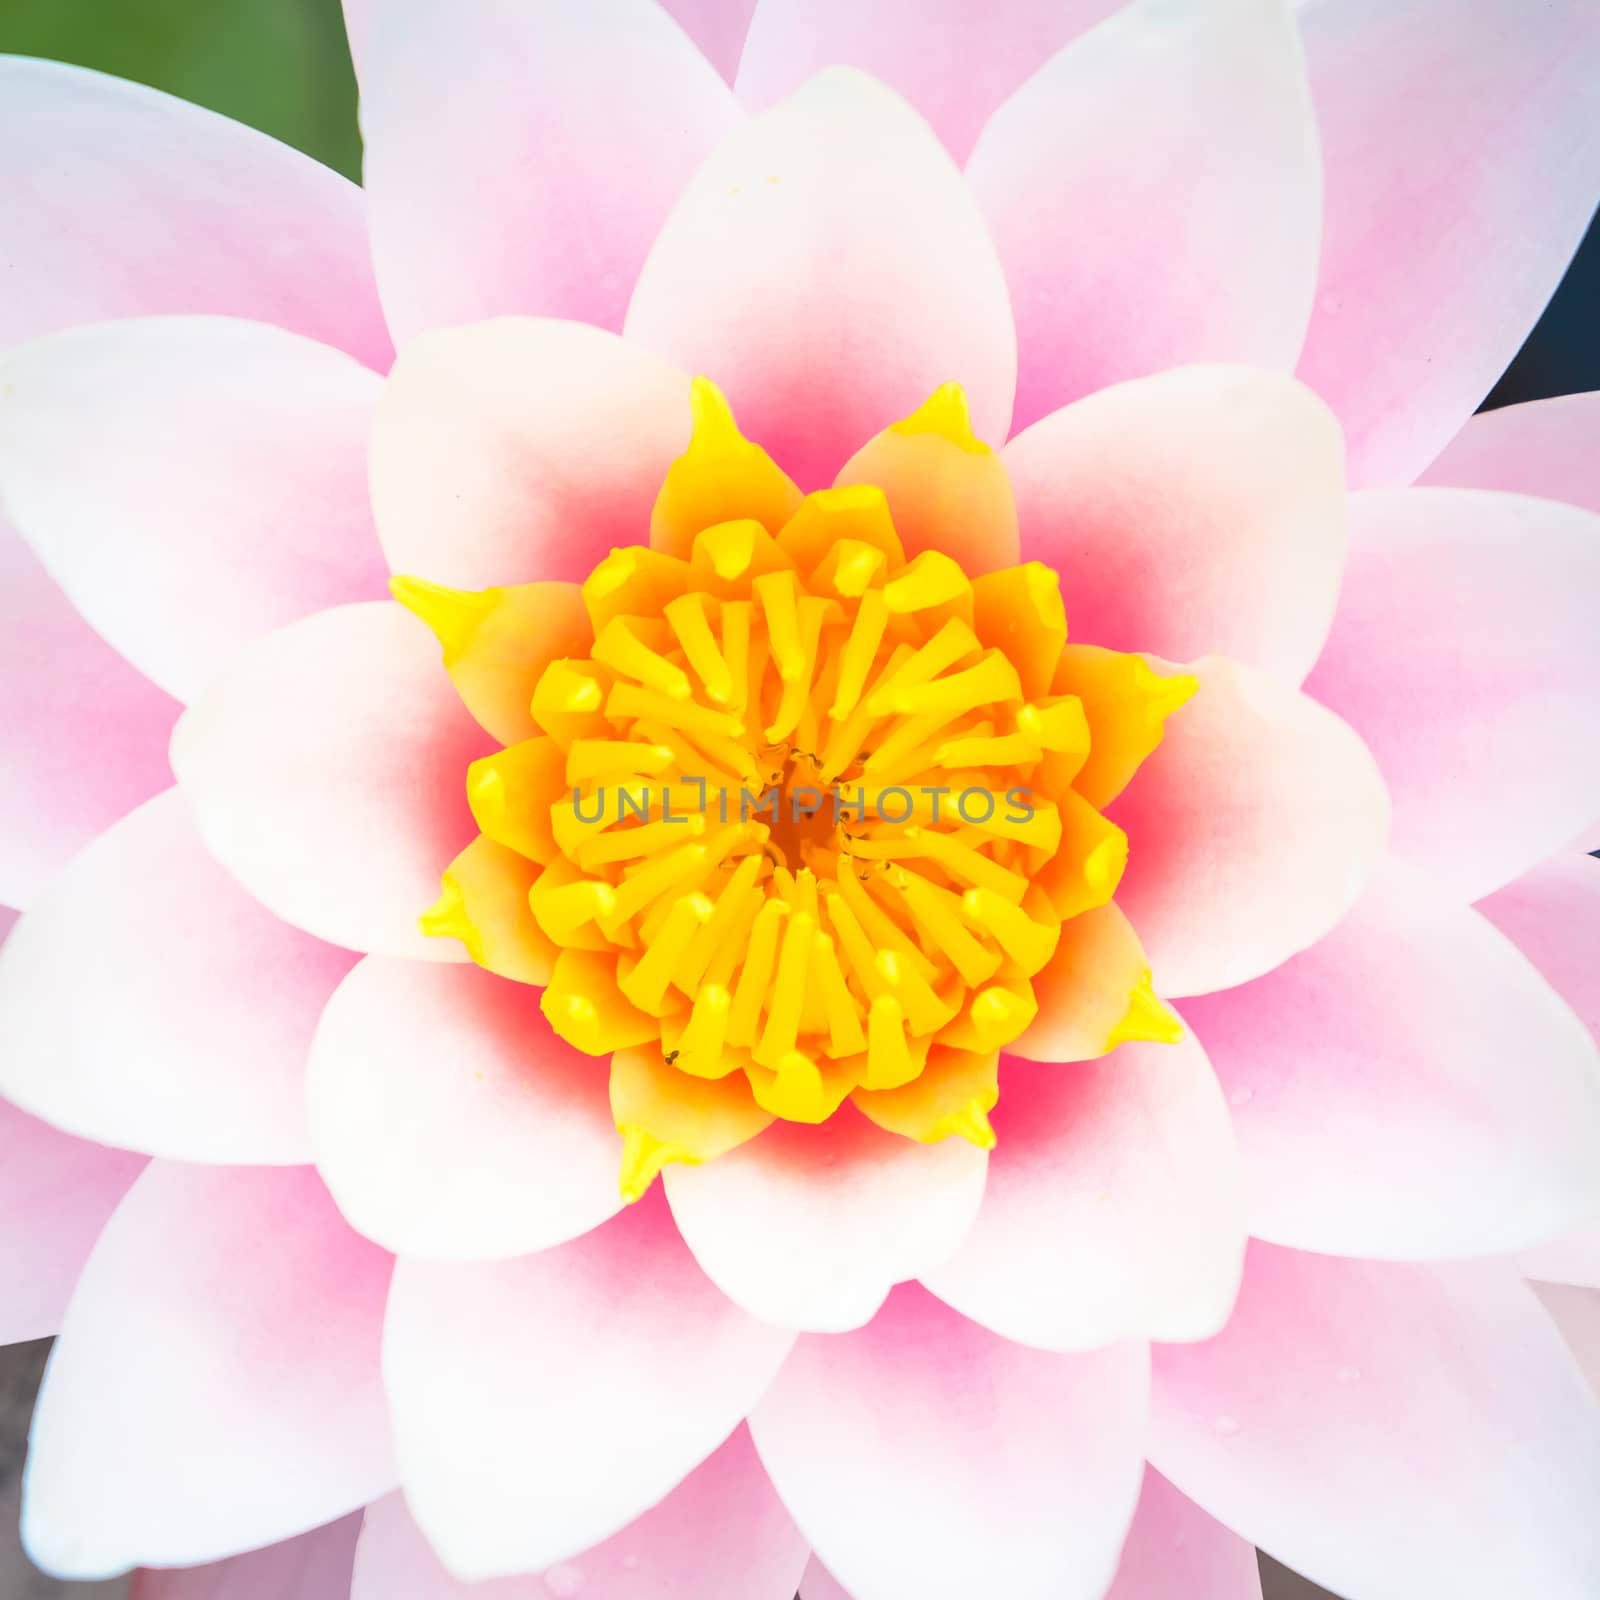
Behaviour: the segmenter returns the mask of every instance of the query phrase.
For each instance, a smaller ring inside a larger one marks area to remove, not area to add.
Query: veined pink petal
[[[967,174],[1003,260],[1020,342],[1015,423],[1023,427],[1065,403],[1114,383],[1188,363],[1231,361],[1288,371],[1298,356],[1315,288],[1320,231],[1321,179],[1314,120],[1295,23],[1283,0],[1178,0],[1156,7],[1129,7],[1076,40],[1033,75],[987,122],[968,163]]]
[[[465,960],[457,942],[423,937],[416,918],[437,899],[440,873],[476,833],[465,797],[465,768],[491,745],[466,712],[441,664],[437,640],[423,624],[393,603],[371,603],[322,612],[244,646],[184,715],[173,735],[172,764],[208,847],[261,902],[292,924],[349,948],[426,960]]]
[[[1477,910],[1509,937],[1599,1040],[1600,1036],[1600,971],[1595,956],[1600,949],[1600,860],[1571,847],[1534,867],[1477,904]]]
[[[34,1118],[4,1099],[0,1099],[0,1345],[55,1334],[82,1267],[109,1216],[146,1163],[145,1157],[77,1139]]]
[[[1251,1233],[1268,1241],[1340,1255],[1418,1260],[1506,1253],[1539,1242],[1600,1212],[1600,1055],[1584,1027],[1514,946],[1474,911],[1454,904],[1419,874],[1392,863],[1377,875],[1351,913],[1321,941],[1251,985],[1189,1002],[1184,1012],[1205,1040],[1231,1104],[1249,1183]]]
[[[517,1260],[467,1265],[402,1262],[397,1270],[385,1337],[385,1371],[407,1501],[444,1564],[465,1582],[548,1568],[617,1533],[666,1494],[731,1433],[769,1383],[794,1335],[753,1321],[711,1286],[675,1234],[665,1201],[650,1196],[583,1239]]]
[[[180,792],[171,789],[113,826],[72,862],[0,951],[0,1091],[72,1133],[172,1159],[262,1165],[303,1163],[311,1158],[305,1099],[305,1056],[321,1009],[354,958],[283,923],[247,894],[204,848]]]
[[[1326,231],[1317,301],[1299,371],[1339,412],[1350,441],[1352,482],[1359,487],[1403,486],[1417,476],[1483,399],[1535,323],[1584,233],[1600,193],[1600,119],[1595,119],[1593,86],[1600,69],[1600,14],[1588,0],[1554,0],[1531,12],[1522,0],[1407,0],[1340,0],[1303,9],[1303,30],[1326,170]]]
[[[1307,696],[1225,658],[1209,657],[1187,668],[1200,678],[1200,691],[1167,722],[1164,740],[1108,813],[1130,836],[1129,864],[1116,898],[1149,954],[1158,993],[1179,997],[1227,988],[1261,975],[1324,935],[1353,904],[1383,848],[1389,813],[1382,779],[1368,751],[1347,725]]]
[[[1255,1548],[1195,1505],[1152,1467],[1147,1467],[1138,1506],[1115,1579],[1104,1600],[1261,1600],[1262,1592]]]
[[[358,1512],[300,1536],[219,1562],[195,1567],[168,1569],[142,1568],[133,1575],[128,1600],[347,1600],[357,1543],[363,1520]]]
[[[7,217],[6,292],[0,310],[0,348],[78,323],[163,313],[217,313],[274,323],[347,351],[381,371],[393,356],[372,281],[360,189],[317,162],[237,122],[137,84],[51,61],[5,56],[0,59],[0,215]]]
[[[779,1493],[817,1554],[855,1600],[967,1600],[974,1594],[1005,1595],[1008,1600],[1099,1600],[1111,1576],[1139,1491],[1148,1370],[1145,1347],[1129,1343],[1082,1355],[1047,1354],[997,1339],[912,1286],[903,1286],[865,1328],[843,1335],[803,1334],[780,1375],[751,1417],[751,1431]]]
[[[1377,757],[1394,800],[1393,848],[1466,899],[1478,899],[1549,855],[1592,818],[1600,788],[1600,740],[1587,736],[1600,718],[1600,637],[1590,600],[1600,589],[1600,517],[1549,501],[1469,490],[1415,489],[1353,495],[1345,588],[1329,642],[1306,688],[1355,726]]]
[[[390,1258],[347,1229],[311,1169],[203,1168],[156,1162],[139,1179],[101,1236],[70,1305],[39,1396],[24,1487],[23,1540],[36,1564],[59,1575],[100,1579],[135,1565],[186,1565],[215,1560],[314,1528],[391,1490],[396,1480],[379,1371],[380,1326],[391,1269]]]
[[[706,373],[726,391],[745,434],[761,443],[803,488],[822,488],[855,450],[888,423],[915,410],[940,385],[956,381],[966,388],[978,437],[998,441],[1007,433],[1015,372],[1015,343],[1000,265],[961,175],[926,124],[894,93],[857,71],[832,68],[725,140],[693,178],[649,253],[628,309],[626,334],[687,370]]]
[[[1498,490],[1556,499],[1600,514],[1600,469],[1595,442],[1600,436],[1600,392],[1589,392],[1503,407],[1472,416],[1417,481],[1423,485]]]
[[[1530,1290],[1504,1262],[1417,1266],[1344,1260],[1252,1245],[1241,1301],[1224,1333],[1206,1344],[1162,1347],[1155,1352],[1150,1459],[1182,1491],[1245,1538],[1334,1592],[1386,1600],[1447,1593],[1455,1600],[1500,1600],[1511,1593],[1584,1600],[1600,1585],[1600,1530],[1592,1511],[1600,1484],[1600,1414]]]
[[[1309,389],[1283,375],[1236,367],[1199,366],[1113,386],[1051,414],[1009,442],[1003,455],[1016,497],[1024,559],[1039,559],[1059,571],[1073,640],[1120,650],[1148,650],[1180,661],[1215,651],[1298,683],[1314,663],[1333,619],[1344,555],[1343,448],[1337,421]]]
[[[960,0],[758,0],[740,61],[736,86],[741,102],[763,110],[795,91],[810,75],[833,64],[861,68],[902,94],[928,120],[957,161],[965,161],[988,114],[1061,47],[1116,8],[1117,0],[1001,0],[982,8]]]
[[[640,264],[679,193],[701,161],[738,119],[731,92],[678,26],[651,0],[476,0],[466,11],[452,0],[381,0],[362,51],[361,114],[374,259],[388,323],[401,342],[427,330],[514,312],[570,318],[618,327]]]
[[[608,1540],[545,1572],[470,1584],[451,1577],[396,1494],[369,1509],[357,1557],[351,1600],[548,1600],[564,1594],[602,1600],[792,1600],[806,1557],[806,1546],[766,1477],[747,1430],[742,1427],[661,1501]]]
[[[925,1271],[952,1254],[972,1224],[983,1192],[987,1153],[955,1136],[929,1146],[883,1131],[847,1107],[818,1127],[780,1121],[758,1138],[700,1167],[671,1166],[663,1176],[675,1221],[704,1271],[731,1299],[765,1322],[833,1333],[856,1327],[871,1319],[893,1285]]]
[[[579,1053],[553,1034],[539,1009],[539,991],[471,966],[430,965],[373,957],[362,962],[328,1003],[312,1047],[307,1088],[318,1168],[353,1226],[407,1258],[470,1260],[525,1254],[581,1235],[621,1207],[617,1178],[620,1146],[609,1108],[607,1063]]]
[[[663,8],[675,18],[723,78],[730,83],[734,81],[756,0],[662,0]]]
[[[651,509],[667,468],[690,439],[689,378],[660,359],[604,331],[573,322],[504,317],[478,326],[437,332],[413,342],[397,362],[378,409],[371,450],[372,497],[383,548],[394,570],[469,589],[550,578],[581,581],[612,547],[647,542]]]
[[[1600,1394],[1600,1290],[1556,1284],[1535,1284],[1534,1289],[1579,1364],[1591,1389]]]
[[[0,475],[12,520],[90,623],[161,687],[186,700],[242,641],[330,604],[384,595],[384,567],[372,528],[366,477],[366,440],[381,381],[347,355],[266,324],[219,318],[165,317],[123,321],[67,331],[0,357]]]
[[[1226,1106],[1201,1046],[1191,1037],[1176,1045],[1128,1044],[1096,1061],[1053,1066],[1005,1058],[999,1103],[992,1114],[997,1140],[979,1220],[952,1259],[921,1276],[933,1293],[1002,1337],[1053,1350],[1089,1349],[1126,1338],[1185,1340],[1210,1337],[1224,1324],[1237,1291],[1245,1247],[1244,1189]]]
[[[0,805],[0,899],[26,907],[70,857],[115,820],[172,783],[165,749],[180,706],[132,667],[86,624],[0,513]]]

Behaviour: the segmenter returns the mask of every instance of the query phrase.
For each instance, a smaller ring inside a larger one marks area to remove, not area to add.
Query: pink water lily
[[[22,58],[0,62],[1,900],[22,909],[0,955],[0,1338],[59,1334],[33,1426],[22,1531],[42,1568],[87,1579],[136,1568],[135,1600],[444,1600],[483,1580],[504,1600],[970,1600],[1258,1598],[1254,1545],[1353,1600],[1592,1596],[1600,1586],[1600,1412],[1577,1359],[1600,1365],[1600,826],[1600,489],[1593,394],[1471,417],[1548,299],[1600,196],[1600,16],[1586,0],[1144,0],[755,0],[346,0],[367,140],[363,189],[239,126],[118,80]],[[562,800],[606,774],[682,786],[701,767],[772,785],[951,773],[982,794],[1022,783],[1032,820],[897,833],[881,807],[852,826],[583,834]]]

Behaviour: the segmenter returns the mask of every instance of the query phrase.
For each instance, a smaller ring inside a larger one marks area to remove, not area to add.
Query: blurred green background
[[[356,125],[356,88],[343,28],[340,0],[0,0],[0,52],[56,58],[146,83],[264,130],[358,180],[361,148]]]

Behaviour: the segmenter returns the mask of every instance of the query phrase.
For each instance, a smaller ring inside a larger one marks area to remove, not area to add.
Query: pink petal
[[[1417,481],[1425,485],[1500,490],[1559,500],[1600,513],[1600,463],[1596,460],[1595,439],[1600,436],[1600,392],[1590,392],[1504,407],[1472,416]]]
[[[302,1163],[311,1159],[305,1102],[305,1060],[318,1015],[354,958],[281,922],[245,892],[204,849],[179,791],[170,790],[115,825],[72,863],[26,918],[0,956],[0,1089],[20,1104],[75,1134],[177,1160],[268,1165]]]
[[[7,422],[0,439],[0,472],[15,525],[94,627],[162,687],[189,698],[241,641],[333,603],[384,594],[384,569],[372,529],[366,478],[366,439],[381,380],[346,355],[263,323],[188,317],[140,319],[77,329],[26,346],[0,361]],[[93,471],[85,471],[85,447],[93,452]]]
[[[1297,32],[1287,7],[1276,4],[1182,0],[1176,5],[1128,8],[1063,49],[1001,106],[984,128],[966,170],[1004,263],[1021,351],[1015,420],[1019,427],[1109,384],[1193,362],[1227,361],[1288,370],[1298,354],[1315,286],[1321,195],[1316,133]]]
[[[746,35],[757,0],[662,0],[663,8],[676,20],[725,80],[732,83],[738,69]]]
[[[1050,1067],[1006,1058],[999,1103],[992,1116],[998,1140],[979,1219],[952,1260],[922,1276],[934,1294],[1002,1337],[1052,1350],[1088,1349],[1127,1338],[1183,1340],[1211,1337],[1225,1322],[1237,1291],[1245,1246],[1244,1187],[1225,1105],[1203,1050],[1191,1037],[1177,1045],[1129,1044],[1096,1061]]]
[[[1530,1278],[1562,1284],[1600,1288],[1600,1219],[1586,1223],[1556,1238],[1521,1253],[1518,1259],[1519,1266]]]
[[[1600,966],[1594,957],[1600,949],[1600,860],[1570,848],[1537,865],[1477,904],[1477,909],[1521,950],[1562,998],[1569,1004],[1595,1037],[1600,1040]]]
[[[371,442],[372,496],[384,550],[394,570],[469,589],[554,578],[581,581],[612,547],[647,542],[651,509],[667,468],[690,439],[689,379],[668,364],[611,334],[578,323],[509,318],[425,336],[406,348],[386,387]]]
[[[1147,650],[1181,660],[1216,651],[1298,683],[1314,663],[1333,618],[1344,557],[1343,449],[1337,422],[1311,392],[1288,377],[1237,367],[1191,367],[1112,387],[1057,411],[1012,440],[1003,453],[1017,501],[1025,558],[1041,560],[1061,573],[1073,640],[1123,650]]]
[[[1379,873],[1351,913],[1320,942],[1252,985],[1189,1003],[1185,1014],[1205,1040],[1231,1103],[1249,1184],[1251,1233],[1268,1241],[1340,1255],[1417,1260],[1513,1252],[1600,1213],[1600,1056],[1585,1029],[1514,946],[1474,912],[1454,904],[1419,875],[1395,865]]]
[[[1501,1600],[1508,1595],[1538,1595],[1543,1600],[1585,1600],[1600,1584],[1600,1528],[1592,1512],[1600,1482],[1600,1416],[1532,1294],[1503,1262],[1424,1267],[1334,1259],[1252,1245],[1241,1301],[1225,1333],[1207,1344],[1163,1347],[1156,1352],[1150,1460],[1213,1516],[1296,1570],[1334,1591],[1382,1600],[1446,1593],[1454,1600]]]
[[[1000,440],[1007,432],[1015,371],[1015,343],[1000,265],[960,173],[928,127],[890,90],[852,69],[831,69],[726,139],[691,181],[648,255],[628,311],[626,333],[687,370],[707,373],[726,391],[745,434],[765,446],[802,488],[822,488],[856,449],[887,424],[912,412],[942,383],[965,386],[979,438]]]
[[[664,1180],[677,1226],[707,1275],[734,1301],[762,1321],[827,1333],[858,1327],[872,1317],[894,1284],[918,1275],[951,1255],[973,1222],[983,1193],[987,1153],[956,1136],[928,1146],[882,1131],[852,1110],[843,1110],[819,1127],[779,1122],[758,1139],[700,1167],[670,1166]]]
[[[602,1600],[792,1600],[807,1550],[766,1476],[746,1429],[742,1427],[661,1501],[613,1537],[544,1573],[499,1579],[480,1586],[451,1578],[397,1494],[368,1510],[350,1600],[546,1600],[565,1594]]]
[[[346,351],[381,371],[392,353],[373,285],[360,189],[318,163],[238,122],[136,84],[53,62],[10,56],[0,62],[0,214],[7,216],[6,293],[0,308],[0,348],[77,323],[164,313],[217,313],[274,323]]]
[[[348,1230],[310,1169],[210,1169],[157,1162],[140,1178],[100,1238],[68,1310],[34,1414],[23,1510],[24,1542],[37,1565],[63,1576],[99,1579],[134,1565],[187,1565],[216,1560],[317,1527],[392,1489],[395,1481],[379,1367],[380,1330],[391,1259]]]
[[[1535,1284],[1535,1291],[1579,1364],[1592,1391],[1600,1395],[1600,1291],[1563,1285]]]
[[[432,632],[395,604],[375,603],[324,611],[246,645],[186,712],[174,733],[171,760],[207,845],[249,891],[286,921],[348,948],[429,960],[464,960],[456,942],[423,937],[416,919],[437,897],[441,871],[476,833],[465,799],[465,768],[491,745],[463,708],[442,665]]]
[[[731,93],[686,35],[649,0],[480,0],[465,12],[451,0],[391,0],[363,52],[361,113],[373,253],[388,321],[401,343],[424,330],[516,312],[569,318],[618,327],[641,262],[685,182],[738,118]]]
[[[363,1517],[353,1514],[290,1540],[200,1567],[168,1569],[141,1569],[134,1574],[128,1600],[346,1600]]]
[[[1188,668],[1200,678],[1200,691],[1167,724],[1164,740],[1109,811],[1130,838],[1129,865],[1116,897],[1149,954],[1158,993],[1177,997],[1231,987],[1270,970],[1326,933],[1354,902],[1383,849],[1389,811],[1381,777],[1369,754],[1350,728],[1310,698],[1236,663],[1212,656]]]
[[[1061,47],[1114,10],[1118,0],[1001,0],[979,9],[964,0],[759,0],[740,61],[736,87],[743,103],[762,110],[793,93],[813,73],[834,64],[858,67],[902,94],[929,121],[957,162],[965,161],[988,115]]]
[[[524,1254],[582,1235],[618,1211],[620,1144],[609,1109],[607,1062],[580,1054],[554,1035],[539,1010],[540,991],[469,966],[437,966],[372,957],[362,962],[329,1001],[310,1056],[308,1088],[318,1167],[351,1224],[384,1246],[410,1258],[472,1260]]]
[[[1356,727],[1378,759],[1394,799],[1393,848],[1466,899],[1478,899],[1546,857],[1592,819],[1600,786],[1600,741],[1583,735],[1600,717],[1600,631],[1594,624],[1592,596],[1600,590],[1600,517],[1551,502],[1478,491],[1419,489],[1355,495],[1351,500],[1351,547],[1344,594],[1327,648],[1306,687]]]
[[[817,1558],[813,1556],[807,1566],[800,1584],[798,1600],[852,1600]]]
[[[147,1161],[141,1156],[79,1140],[35,1119],[4,1099],[0,1099],[0,1345],[43,1337],[56,1333],[82,1267],[109,1216]]]
[[[1352,482],[1361,487],[1408,484],[1437,454],[1492,387],[1537,319],[1584,233],[1600,190],[1600,126],[1593,114],[1593,85],[1600,70],[1600,16],[1588,0],[1555,0],[1531,13],[1522,0],[1411,0],[1343,0],[1305,8],[1302,23],[1326,171],[1326,223],[1318,297],[1299,371],[1339,412],[1350,441]]]
[[[165,749],[180,707],[117,654],[86,624],[0,513],[0,821],[0,899],[25,907],[77,851],[122,815],[172,783]]]
[[[1262,1591],[1255,1548],[1188,1500],[1152,1467],[1146,1470],[1141,1497],[1113,1585],[1104,1600],[1261,1600]]]
[[[703,1276],[674,1232],[664,1201],[650,1197],[582,1240],[512,1261],[469,1265],[400,1263],[385,1338],[385,1369],[407,1499],[419,1523],[449,1569],[465,1581],[545,1569],[609,1538],[658,1501],[725,1439],[769,1384],[794,1336],[757,1323],[726,1301]]]
[[[751,1419],[752,1433],[778,1491],[823,1562],[856,1600],[969,1600],[974,1593],[1016,1600],[1098,1600],[1109,1580],[1138,1495],[1147,1386],[1146,1349],[1132,1343],[1072,1357],[1031,1350],[995,1338],[912,1287],[899,1288],[869,1325],[846,1335],[804,1335]]]

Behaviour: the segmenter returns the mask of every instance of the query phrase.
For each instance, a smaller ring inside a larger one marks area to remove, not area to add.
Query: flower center
[[[541,649],[536,622],[554,584],[466,595],[399,578],[394,592],[434,627],[469,706],[493,688],[525,695],[533,734],[472,765],[466,786],[483,838],[453,865],[424,929],[460,938],[483,966],[544,985],[542,1008],[556,1032],[582,1052],[612,1058],[612,1099],[624,1145],[623,1193],[637,1199],[666,1160],[706,1160],[775,1118],[818,1124],[850,1098],[880,1125],[922,1140],[959,1135],[990,1146],[998,1051],[1027,1030],[1039,1009],[1033,983],[1056,955],[1063,923],[1110,900],[1126,859],[1126,840],[1095,801],[1155,745],[1164,716],[1192,692],[1194,680],[1158,677],[1138,658],[1101,651],[1069,658],[1058,577],[1037,563],[972,576],[935,548],[908,559],[882,490],[858,484],[803,496],[737,429],[715,386],[696,380],[694,439],[663,485],[648,545],[615,549],[581,586],[582,615]],[[938,432],[976,453],[959,391],[948,387],[899,428]],[[1136,999],[1129,1004],[1166,1036],[1170,1020]]]

